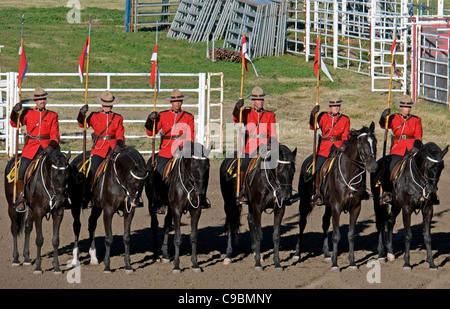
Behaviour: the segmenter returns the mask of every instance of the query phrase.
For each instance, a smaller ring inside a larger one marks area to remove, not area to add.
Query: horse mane
[[[366,133],[370,133],[370,128],[366,126],[363,126],[362,128],[358,130],[356,129],[351,129],[349,133],[349,141],[354,139],[358,137],[361,134]]]

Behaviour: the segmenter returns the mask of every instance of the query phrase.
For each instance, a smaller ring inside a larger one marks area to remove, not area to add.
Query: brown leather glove
[[[238,119],[239,118],[240,110],[243,107],[244,103],[244,99],[239,99],[236,103],[232,113],[234,117]]]
[[[144,127],[150,131],[154,130],[153,129],[153,123],[157,120],[159,115],[158,114],[156,111],[154,111],[148,115],[145,125],[146,126]]]

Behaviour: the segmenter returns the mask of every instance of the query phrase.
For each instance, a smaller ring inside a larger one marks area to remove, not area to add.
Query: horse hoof
[[[162,258],[161,261],[163,263],[170,263],[170,259],[164,258]]]
[[[384,263],[386,262],[386,259],[387,258],[381,257],[377,259],[379,261],[377,262]]]
[[[99,265],[99,264],[98,260],[94,259],[96,260],[92,260],[92,258],[89,264],[90,265]]]
[[[56,270],[52,273],[54,273],[54,275],[60,275],[64,273],[60,270]]]
[[[407,265],[405,265],[404,264],[403,269],[409,271],[412,269],[411,266]]]
[[[181,272],[181,270],[179,269],[173,269],[172,272],[172,274],[180,274]]]
[[[133,274],[134,273],[134,269],[126,269],[125,272],[127,274]]]
[[[331,262],[331,257],[324,257],[323,261],[324,260],[326,262]]]
[[[438,269],[438,267],[436,266],[431,266],[430,265],[429,270],[433,271]]]
[[[352,270],[356,270],[359,268],[357,266],[353,265],[348,267],[350,268],[348,269]]]
[[[223,262],[224,265],[230,265],[231,263],[231,259],[229,258],[225,258]]]
[[[43,271],[41,270],[34,270],[33,273],[34,274],[38,275],[43,274]]]
[[[340,268],[337,266],[333,266],[332,268],[331,266],[331,271],[334,272],[340,273],[338,272],[340,272]]]
[[[192,269],[194,273],[201,273],[202,271],[200,267],[197,267]]]
[[[105,269],[103,272],[103,273],[108,274],[112,273],[112,271],[108,269]]]
[[[255,267],[255,271],[259,272],[263,271],[263,267],[261,266],[255,266],[254,269]]]
[[[281,266],[277,266],[276,268],[275,266],[275,270],[280,271],[284,271],[283,267]]]
[[[293,256],[292,260],[294,261],[292,262],[296,262],[300,261],[300,256],[296,255],[294,256]]]
[[[30,262],[25,262],[21,265],[26,266],[30,266],[33,264]]]
[[[20,263],[12,263],[11,267],[16,268],[14,267],[19,267],[20,265]]]
[[[387,254],[387,259],[389,262],[393,262],[395,259],[395,255],[390,253]]]

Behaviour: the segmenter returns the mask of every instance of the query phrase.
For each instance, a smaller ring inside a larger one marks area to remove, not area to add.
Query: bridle
[[[430,192],[427,193],[426,187],[429,182],[429,180],[437,181],[439,179],[437,178],[429,177],[424,173],[420,173],[420,170],[417,165],[414,159],[417,153],[416,153],[408,159],[409,163],[409,168],[410,174],[414,184],[420,188],[422,192],[422,197],[429,200],[429,196]],[[426,159],[431,162],[435,164],[443,163],[443,159],[439,160],[426,156]],[[418,175],[420,179],[424,181],[424,185],[422,186],[416,179]],[[413,168],[414,166],[414,169],[416,173],[414,173]]]
[[[49,199],[50,212],[51,211],[52,211],[56,204],[54,204],[54,200],[56,196],[56,191],[53,185],[50,186],[50,188],[47,187],[44,176],[44,164],[45,162],[48,158],[49,154],[45,155],[44,154],[42,161],[40,165],[40,173],[44,191],[47,195]],[[66,171],[69,167],[68,163],[64,160],[65,164],[64,166],[58,166],[52,163],[51,168],[57,171]],[[52,183],[54,182],[51,180],[52,176],[51,171],[49,175],[50,181]],[[52,191],[54,192],[49,192]]]

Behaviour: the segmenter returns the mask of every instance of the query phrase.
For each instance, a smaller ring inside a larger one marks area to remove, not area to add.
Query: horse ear
[[[69,151],[66,156],[66,160],[68,164],[71,157],[71,151]]]
[[[375,125],[373,121],[372,121],[370,125],[370,128],[371,132],[374,132],[375,129]]]
[[[297,147],[296,147],[293,152],[294,157],[296,157],[297,151]]]
[[[442,156],[443,158],[448,151],[449,146],[448,144],[442,152]]]

